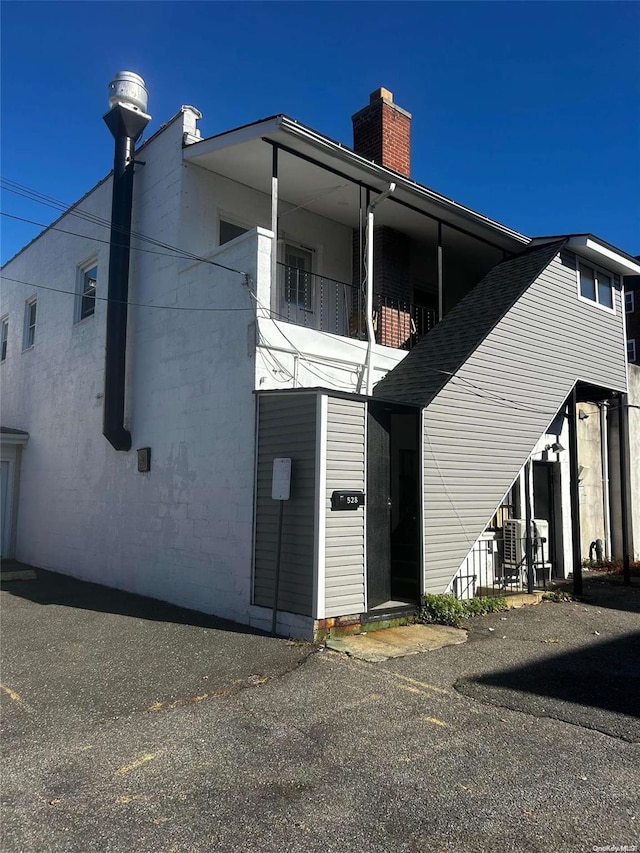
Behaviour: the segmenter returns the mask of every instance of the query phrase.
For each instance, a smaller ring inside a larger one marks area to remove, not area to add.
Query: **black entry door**
[[[416,411],[396,404],[385,404],[370,402],[368,413],[367,467],[367,584],[368,606],[370,610],[388,602],[414,602],[418,600],[420,587],[419,578],[419,459],[418,416]]]
[[[368,610],[391,599],[391,482],[390,459],[390,413],[387,406],[371,402],[368,409],[367,440],[367,580]]]

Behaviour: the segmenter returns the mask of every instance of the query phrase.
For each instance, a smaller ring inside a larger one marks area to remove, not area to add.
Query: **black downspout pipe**
[[[568,410],[567,414],[568,418],[570,470],[570,495],[572,526],[573,580],[573,594],[580,596],[583,592],[580,514],[578,469],[578,449],[576,415],[577,403],[577,390],[575,385],[567,402]]]
[[[103,117],[115,140],[108,288],[103,425],[103,434],[117,451],[129,451],[132,443],[131,433],[124,427],[127,320],[129,272],[135,143],[148,123],[149,117],[118,103]]]
[[[630,547],[628,501],[627,499],[628,477],[627,448],[628,426],[628,395],[625,393],[620,396],[618,421],[619,441],[620,488],[621,525],[623,563],[623,581],[625,585],[631,584],[630,571]]]

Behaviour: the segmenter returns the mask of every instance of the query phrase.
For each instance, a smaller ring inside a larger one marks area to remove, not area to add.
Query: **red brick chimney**
[[[410,136],[411,114],[393,103],[393,93],[381,87],[370,95],[370,104],[352,116],[355,152],[365,158],[400,173],[406,177],[410,177]]]

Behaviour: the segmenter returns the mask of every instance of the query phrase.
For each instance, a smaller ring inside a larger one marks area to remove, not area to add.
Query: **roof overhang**
[[[567,241],[566,246],[577,254],[592,261],[596,265],[600,264],[609,270],[624,276],[640,274],[640,261],[592,234],[577,234],[575,235],[567,235]],[[543,243],[558,239],[558,237],[538,237],[531,240],[532,245]]]
[[[396,184],[395,194],[376,213],[376,221],[410,231],[419,220],[428,228],[428,216],[433,224],[438,220],[511,252],[519,251],[529,243],[529,238],[389,169],[380,166],[356,154],[350,149],[283,115],[278,115],[187,145],[184,150],[184,160],[269,194],[271,189],[273,143],[286,149],[279,164],[280,198],[296,206],[307,207],[315,213],[354,227],[357,223],[362,202],[358,189],[368,189],[374,194],[385,191],[392,181]]]
[[[0,443],[3,445],[26,445],[29,438],[29,433],[24,431],[5,427],[0,427]]]

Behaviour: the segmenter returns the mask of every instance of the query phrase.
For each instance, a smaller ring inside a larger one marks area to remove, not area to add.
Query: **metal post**
[[[603,510],[604,532],[604,551],[606,559],[611,559],[612,554],[611,539],[610,491],[609,463],[608,446],[608,412],[606,402],[599,403],[601,454],[602,477],[603,487]]]
[[[525,465],[524,473],[525,475],[525,514],[526,536],[526,557],[527,579],[527,591],[529,594],[533,593],[534,585],[534,571],[532,549],[533,551],[532,534],[531,485],[531,459],[529,459]]]
[[[621,518],[622,547],[623,557],[623,577],[625,585],[630,585],[630,558],[628,504],[627,495],[628,481],[627,458],[628,414],[628,394],[622,394],[620,398],[618,423],[619,437],[620,483]]]
[[[278,258],[278,191],[279,187],[278,180],[278,155],[279,151],[277,145],[273,145],[272,148],[271,211],[271,229],[273,233],[273,238],[271,264],[271,304],[269,308],[277,313],[279,305],[278,300],[277,264]]]
[[[442,235],[442,223],[438,220],[437,244],[437,275],[438,297],[438,321],[441,321],[443,317],[443,258]]]
[[[283,525],[283,520],[284,500],[279,500],[279,511],[278,528],[276,552],[276,560],[274,584],[274,595],[272,619],[272,627],[271,632],[272,636],[276,636],[277,619],[279,592],[280,575],[281,549]]]
[[[577,393],[575,385],[568,400],[569,453],[570,465],[570,497],[572,524],[573,583],[573,592],[577,595],[582,595],[583,589],[581,542],[579,490],[578,467],[578,449],[576,417],[577,413]]]

